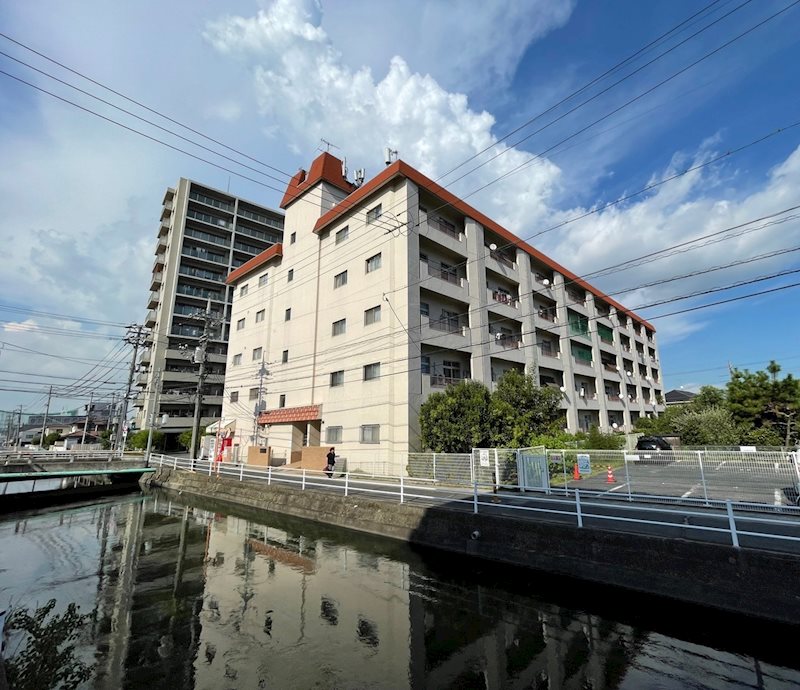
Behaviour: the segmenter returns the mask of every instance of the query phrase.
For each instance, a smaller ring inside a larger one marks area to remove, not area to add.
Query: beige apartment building
[[[234,270],[272,246],[282,242],[283,214],[182,177],[175,188],[168,188],[163,199],[157,238],[145,326],[150,329],[150,345],[144,348],[136,381],[140,391],[134,403],[137,413],[136,428],[146,428],[150,420],[169,417],[161,429],[173,437],[192,427],[200,363],[194,355],[203,335],[204,322],[199,316],[210,305],[213,322],[206,348],[206,373],[201,410],[201,424],[208,425],[219,419],[221,413],[232,291],[226,284],[226,277]]]
[[[661,374],[654,327],[402,161],[392,163],[360,187],[345,179],[341,161],[325,152],[292,179],[280,205],[286,212],[284,240],[234,270],[226,281],[234,291],[223,416],[235,421],[239,453],[249,446],[271,446],[274,457],[287,457],[304,446],[334,445],[352,469],[363,462],[390,461],[408,451],[420,450],[418,412],[427,395],[469,377],[493,387],[505,371],[514,368],[530,373],[540,384],[561,389],[566,428],[572,431],[591,428],[627,431],[641,415],[653,415],[663,408]]]

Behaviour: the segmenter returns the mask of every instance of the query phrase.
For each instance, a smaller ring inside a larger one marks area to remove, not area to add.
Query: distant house
[[[675,389],[668,391],[665,395],[665,401],[667,406],[685,404],[691,402],[692,400],[698,394],[688,391]]]
[[[54,449],[63,445],[64,450],[80,449],[83,450],[93,450],[101,448],[101,439],[93,434],[87,432],[84,439],[83,431],[74,431],[64,436],[63,441],[58,441],[53,446]]]

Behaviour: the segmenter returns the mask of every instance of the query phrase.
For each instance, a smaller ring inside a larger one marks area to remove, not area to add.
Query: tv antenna
[[[323,138],[320,138],[321,145],[316,150],[323,151],[323,146],[325,146],[324,151],[330,153],[331,148],[339,149],[340,148],[327,140]]]

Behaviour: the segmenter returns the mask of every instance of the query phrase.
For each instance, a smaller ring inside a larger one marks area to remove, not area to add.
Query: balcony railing
[[[504,254],[497,250],[490,250],[490,257],[494,259],[503,265],[513,269],[515,266],[514,260],[510,258]]]
[[[237,233],[246,235],[273,244],[280,242],[280,236],[262,230],[237,223],[236,229]]]
[[[493,335],[496,343],[502,347],[508,349],[516,349],[520,347],[522,343],[522,335],[511,334],[495,333]]]
[[[467,378],[466,376],[448,376],[437,374],[430,374],[430,385],[433,387],[446,387],[450,385],[456,385]]]
[[[495,302],[508,305],[514,307],[518,307],[518,299],[511,294],[507,292],[499,290],[492,290],[492,298]]]
[[[618,371],[618,367],[615,363],[609,362],[603,362],[603,368],[608,371],[616,372]]]
[[[223,301],[223,296],[220,292],[196,287],[180,283],[176,287],[176,292],[184,295],[219,301]],[[156,302],[158,296],[156,292]]]
[[[559,359],[561,358],[561,351],[551,348],[544,348],[541,346],[538,347],[541,356]]]
[[[227,266],[228,260],[228,256],[217,254],[196,248],[190,247],[184,247],[182,253],[184,256],[191,257],[208,261]]]
[[[224,278],[223,274],[205,270],[183,265],[181,265],[178,272],[182,275],[218,282],[223,282]]]
[[[428,272],[431,276],[459,286],[461,283],[460,279],[457,273],[454,269],[442,267],[440,264],[428,261]]]
[[[567,290],[567,296],[570,301],[572,305],[585,305],[586,300],[586,296]]]
[[[427,222],[429,226],[457,240],[460,240],[460,232],[455,225],[443,219],[434,217],[428,217]]]
[[[429,325],[431,329],[438,331],[463,335],[463,328],[457,320],[444,318],[446,319],[433,320],[429,320]]]
[[[593,367],[594,365],[593,360],[580,358],[573,356],[573,360],[575,364],[582,366],[589,367]]]
[[[551,308],[539,306],[537,309],[537,316],[542,319],[551,322],[555,323],[557,319],[555,308]]]
[[[229,230],[233,228],[233,224],[231,221],[208,214],[197,211],[193,209],[187,209],[187,217],[218,227],[224,228]]]
[[[600,336],[600,341],[605,344],[613,345],[614,343],[613,336],[609,338],[610,337],[606,337]]]
[[[213,198],[199,192],[192,190],[189,195],[190,200],[191,199],[215,208],[232,213],[233,212],[234,204]]]
[[[193,228],[187,227],[185,230],[185,235],[197,239],[216,244],[221,246],[228,247],[230,246],[230,240],[226,238],[221,237]]]
[[[621,398],[619,394],[609,393],[611,394],[607,394],[607,399],[610,401],[616,402],[620,402]]]

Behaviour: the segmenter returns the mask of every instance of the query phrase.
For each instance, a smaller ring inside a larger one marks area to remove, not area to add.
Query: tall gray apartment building
[[[203,332],[203,320],[197,316],[203,313],[210,301],[212,315],[218,327],[213,330],[207,346],[206,376],[201,412],[201,426],[211,424],[221,416],[223,390],[233,288],[226,286],[225,281],[229,273],[273,245],[282,241],[284,218],[282,213],[181,177],[175,188],[168,188],[164,195],[158,231],[145,326],[151,330],[150,345],[143,350],[137,384],[140,392],[134,402],[137,428],[146,428],[155,408],[157,418],[167,413],[168,419],[161,429],[170,436],[191,429],[198,383],[198,366],[191,360]]]

